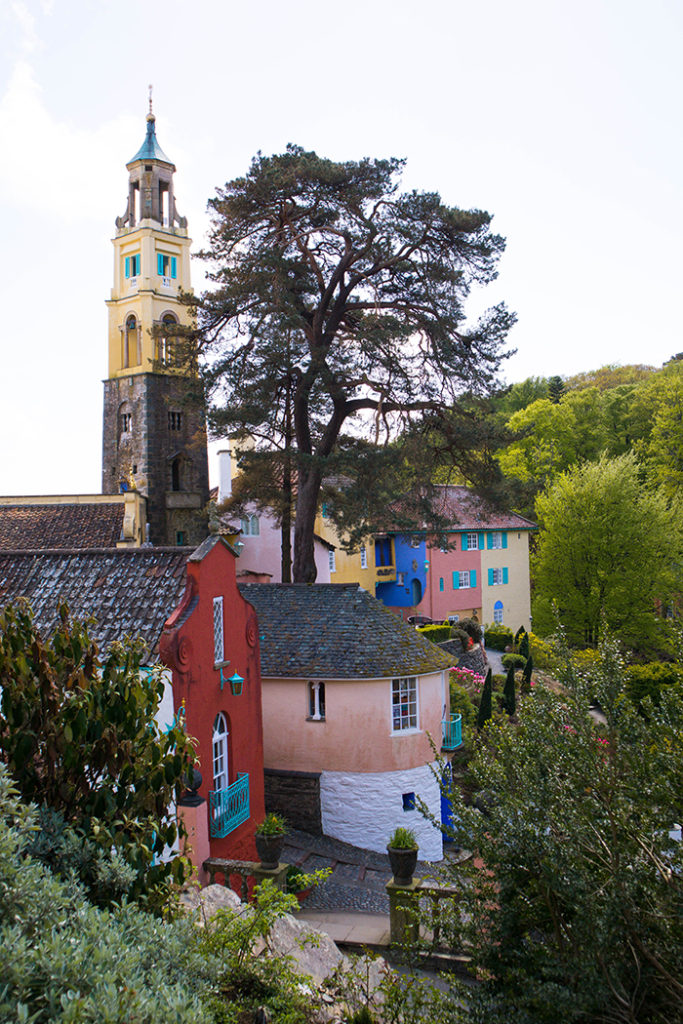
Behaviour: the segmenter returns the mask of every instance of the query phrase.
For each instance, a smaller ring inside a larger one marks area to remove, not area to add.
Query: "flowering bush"
[[[485,678],[471,669],[464,667],[455,666],[450,669],[450,681],[455,684],[464,688],[470,692],[481,693]]]

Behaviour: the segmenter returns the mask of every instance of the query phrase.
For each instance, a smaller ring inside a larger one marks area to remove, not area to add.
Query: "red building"
[[[265,817],[259,640],[255,610],[238,592],[235,577],[235,552],[225,537],[211,536],[194,551],[187,548],[62,548],[0,551],[0,600],[3,605],[24,596],[32,606],[36,623],[45,637],[56,627],[60,602],[66,601],[74,618],[95,620],[89,632],[102,651],[125,636],[141,637],[145,643],[144,664],[149,667],[160,659],[166,664],[166,694],[156,717],[162,729],[175,715],[184,714],[188,734],[196,738],[202,781],[198,794],[206,801],[194,806],[194,861],[199,867],[206,856],[255,860],[254,827]]]
[[[258,625],[255,610],[238,592],[235,575],[235,552],[222,537],[211,536],[188,558],[186,590],[180,603],[166,623],[159,644],[160,657],[173,671],[174,714],[184,713],[187,732],[198,740],[202,781],[198,793],[207,800],[211,856],[252,860],[256,856],[253,842],[254,824],[264,817],[263,743]]]

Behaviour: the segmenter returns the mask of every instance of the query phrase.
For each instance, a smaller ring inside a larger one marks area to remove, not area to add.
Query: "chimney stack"
[[[219,478],[217,502],[219,505],[230,497],[232,493],[231,458],[231,453],[229,449],[218,451],[219,469]]]

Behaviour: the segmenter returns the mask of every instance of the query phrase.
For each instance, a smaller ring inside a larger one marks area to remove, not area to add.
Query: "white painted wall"
[[[430,769],[427,765],[401,771],[374,773],[349,773],[322,771],[320,779],[320,793],[323,833],[327,835],[369,850],[385,853],[388,840],[397,825],[415,830],[419,845],[419,859],[439,862],[443,857],[442,835],[417,811],[403,811],[402,795],[412,791],[423,800],[437,820],[440,820],[440,789]]]

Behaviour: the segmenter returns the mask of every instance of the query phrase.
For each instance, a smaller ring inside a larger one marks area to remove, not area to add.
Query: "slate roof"
[[[124,519],[124,503],[96,503],[74,502],[54,504],[0,504],[0,550],[100,548],[115,547],[121,537]]]
[[[461,530],[537,530],[537,524],[513,512],[497,510],[467,486],[441,486],[436,488],[432,503],[435,513],[441,516],[449,522],[449,529],[454,531]]]
[[[161,148],[156,137],[155,124],[155,119],[153,115],[148,115],[146,125],[146,136],[140,148],[127,164],[130,164],[140,160],[157,160],[175,167],[170,159],[169,159]]]
[[[90,633],[102,649],[126,635],[144,638],[146,658],[155,656],[164,622],[179,603],[185,588],[187,559],[192,550],[188,548],[138,548],[138,549],[22,551],[0,552],[0,607],[24,596],[32,606],[36,622],[43,637],[55,627],[58,605],[65,599],[73,616],[82,619],[93,617],[96,621]]]
[[[356,584],[281,584],[239,583],[239,591],[256,609],[259,625],[262,676],[269,677],[336,679],[373,679],[422,674],[450,667],[452,661],[437,647],[392,613]]]

